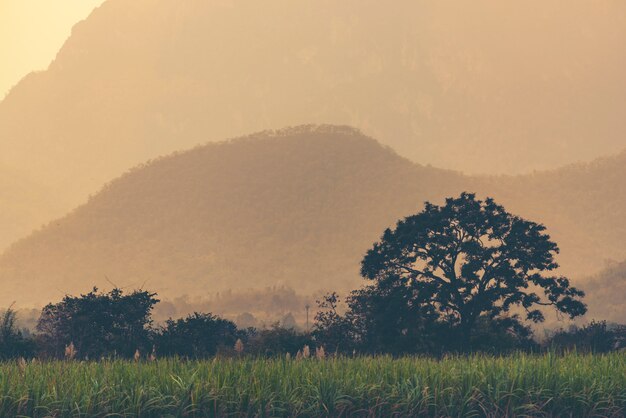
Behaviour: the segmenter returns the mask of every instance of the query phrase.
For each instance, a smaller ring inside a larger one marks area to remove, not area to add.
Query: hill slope
[[[360,257],[386,226],[392,224],[399,215],[412,212],[424,200],[459,191],[459,175],[442,170],[419,167],[347,128],[327,127],[312,129],[304,127],[274,134],[261,135],[198,148],[163,159],[136,169],[110,184],[88,203],[29,238],[17,243],[3,256],[0,265],[3,289],[42,303],[58,292],[84,290],[95,283],[106,284],[105,277],[117,283],[145,285],[165,295],[196,294],[228,288],[263,287],[283,282],[303,291],[354,285]]]
[[[24,172],[13,168],[0,165],[0,250],[4,249],[9,243],[17,238],[28,235],[33,229],[48,222],[51,218],[63,215],[66,211],[61,209],[56,203],[51,190],[31,178]]]
[[[589,303],[590,318],[600,320],[605,320],[623,324],[625,323],[626,313],[626,280],[626,261],[619,263],[614,263],[598,274],[585,280],[585,289],[590,296]]]
[[[565,9],[559,0],[537,0],[532,6],[486,1],[459,3],[397,1],[392,5],[374,0],[283,0],[238,2],[193,0],[108,0],[76,27],[48,70],[25,77],[0,104],[0,160],[30,171],[37,181],[53,189],[56,201],[67,211],[85,201],[86,195],[135,164],[207,141],[231,137],[265,129],[307,123],[347,124],[358,127],[414,161],[470,172],[509,173],[552,167],[624,149],[624,121],[626,50],[620,46],[626,34],[626,3],[609,2],[600,7],[583,2],[569,2]],[[37,227],[40,220],[23,218]],[[13,225],[17,219],[9,218],[0,220]]]
[[[626,233],[625,212],[626,192],[620,180],[626,173],[625,156],[525,177],[467,177],[454,172],[416,165],[349,127],[303,126],[282,131],[262,133],[221,143],[207,145],[141,165],[108,185],[85,205],[10,248],[0,259],[0,277],[5,304],[17,299],[23,303],[44,303],[67,292],[87,291],[92,285],[144,286],[170,299],[183,295],[202,296],[229,289],[259,289],[283,284],[305,294],[324,289],[345,290],[360,284],[358,272],[360,258],[387,226],[392,226],[398,218],[420,211],[425,200],[442,203],[443,198],[467,190],[494,197],[512,212],[544,224],[563,251],[559,258],[564,272],[579,279],[601,268],[605,259],[626,259],[626,243],[619,238]]]
[[[478,190],[495,197],[509,209],[525,217],[545,224],[561,248],[560,263],[564,268],[564,272],[575,277],[583,277],[597,272],[607,264],[626,259],[626,182],[626,151],[615,156],[595,160],[590,163],[570,165],[559,169],[535,173],[530,175],[501,177],[480,178]]]

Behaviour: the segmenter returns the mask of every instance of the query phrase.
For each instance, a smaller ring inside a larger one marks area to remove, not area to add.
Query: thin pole
[[[306,332],[309,333],[309,310],[310,306],[308,303],[305,305],[306,313]]]

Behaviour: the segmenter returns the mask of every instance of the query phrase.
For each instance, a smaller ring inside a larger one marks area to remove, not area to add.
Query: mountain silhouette
[[[266,129],[312,123],[326,123],[355,126],[413,161],[470,173],[520,173],[616,153],[623,148],[626,49],[621,47],[626,33],[626,3],[615,2],[601,6],[572,1],[565,9],[559,1],[535,1],[533,6],[477,1],[465,4],[403,0],[389,4],[371,0],[286,0],[230,2],[222,1],[108,0],[77,26],[47,70],[26,76],[0,103],[0,163],[20,167],[54,195],[55,207],[46,207],[48,216],[13,210],[0,222],[22,226],[0,237],[0,247],[28,233],[32,228],[79,205],[106,182],[138,163],[210,140],[219,140]]]
[[[34,227],[42,225],[53,216],[60,216],[64,214],[55,201],[52,191],[33,179],[23,171],[0,164],[0,249],[12,239],[23,235]],[[40,224],[32,224],[36,219]]]
[[[201,296],[229,289],[259,289],[271,286],[287,286],[304,295],[324,290],[345,291],[363,283],[357,274],[362,256],[383,231],[402,217],[421,211],[425,200],[442,203],[444,198],[467,190],[476,192],[480,197],[491,196],[513,213],[545,224],[562,251],[558,258],[564,272],[579,280],[601,269],[607,259],[626,260],[626,244],[623,240],[626,193],[619,182],[626,173],[625,155],[553,171],[518,177],[468,177],[455,172],[415,164],[352,128],[337,126],[302,126],[276,131],[268,131],[219,143],[211,143],[142,164],[108,184],[81,207],[12,246],[0,259],[0,279],[5,303],[15,300],[23,304],[42,304],[65,293],[87,291],[94,285],[143,286],[170,300],[183,295]]]

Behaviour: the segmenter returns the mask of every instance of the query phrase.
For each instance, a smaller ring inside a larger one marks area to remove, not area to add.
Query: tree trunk
[[[473,326],[473,321],[465,320],[465,318],[462,318],[461,323],[459,327],[460,347],[462,352],[467,353],[471,352],[472,349],[471,344],[471,334]]]

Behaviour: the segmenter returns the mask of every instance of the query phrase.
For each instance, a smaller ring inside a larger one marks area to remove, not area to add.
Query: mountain
[[[415,164],[352,128],[333,126],[302,126],[278,131],[269,131],[219,143],[211,143],[141,165],[115,180],[73,212],[13,245],[0,259],[0,283],[4,291],[0,303],[41,304],[69,293],[85,292],[93,285],[143,286],[170,300],[186,295],[196,298],[226,291],[286,286],[301,294],[315,294],[322,290],[345,291],[363,283],[358,274],[360,259],[385,228],[394,225],[399,218],[421,211],[425,200],[442,203],[444,198],[467,190],[477,192],[480,197],[493,196],[511,212],[544,224],[563,251],[558,259],[566,273],[584,288],[586,274],[600,269],[608,258],[626,259],[626,242],[618,238],[626,233],[624,175],[626,155],[530,176],[502,177],[468,177],[455,172]]]
[[[589,305],[589,309],[592,319],[601,320],[624,324],[626,316],[626,306],[624,302],[626,299],[626,261],[619,263],[613,263],[601,272],[585,280],[585,289],[590,296]]]
[[[625,147],[623,109],[626,102],[626,49],[621,47],[626,34],[626,2],[606,1],[602,6],[574,0],[564,8],[559,0],[533,0],[532,5],[482,0],[454,3],[401,0],[392,4],[371,0],[282,0],[237,2],[193,0],[107,0],[84,21],[77,24],[48,70],[28,75],[0,102],[0,162],[21,168],[53,193],[55,203],[66,212],[85,201],[87,195],[129,168],[149,159],[201,143],[276,127],[313,123],[327,123],[356,126],[416,162],[473,173],[518,173],[616,153]],[[0,223],[39,226],[40,220],[14,209],[15,215],[0,219]],[[18,239],[23,233],[15,233],[5,239]]]
[[[6,295],[23,295],[26,300],[44,302],[52,295],[86,290],[94,284],[107,284],[107,279],[121,285],[143,284],[165,296],[194,295],[230,288],[266,287],[278,283],[289,284],[302,293],[340,285],[345,288],[356,284],[359,258],[385,227],[392,224],[398,216],[414,211],[423,200],[458,192],[461,175],[448,171],[417,166],[349,128],[333,127],[301,127],[275,133],[261,134],[217,144],[210,144],[140,166],[109,184],[83,206],[9,249],[0,262],[2,285]]]
[[[589,163],[573,164],[562,168],[520,176],[505,176],[481,178],[479,190],[495,197],[507,208],[525,217],[545,224],[561,249],[560,259],[564,273],[576,277],[584,277],[595,273],[605,266],[616,261],[626,260],[626,184],[626,151],[614,156],[597,159]]]
[[[44,186],[31,178],[28,174],[16,169],[6,166],[0,165],[0,221],[0,249],[5,247],[18,237],[25,236],[31,232],[34,226],[39,226],[49,222],[50,217],[57,217],[65,214],[56,204],[52,192]]]

